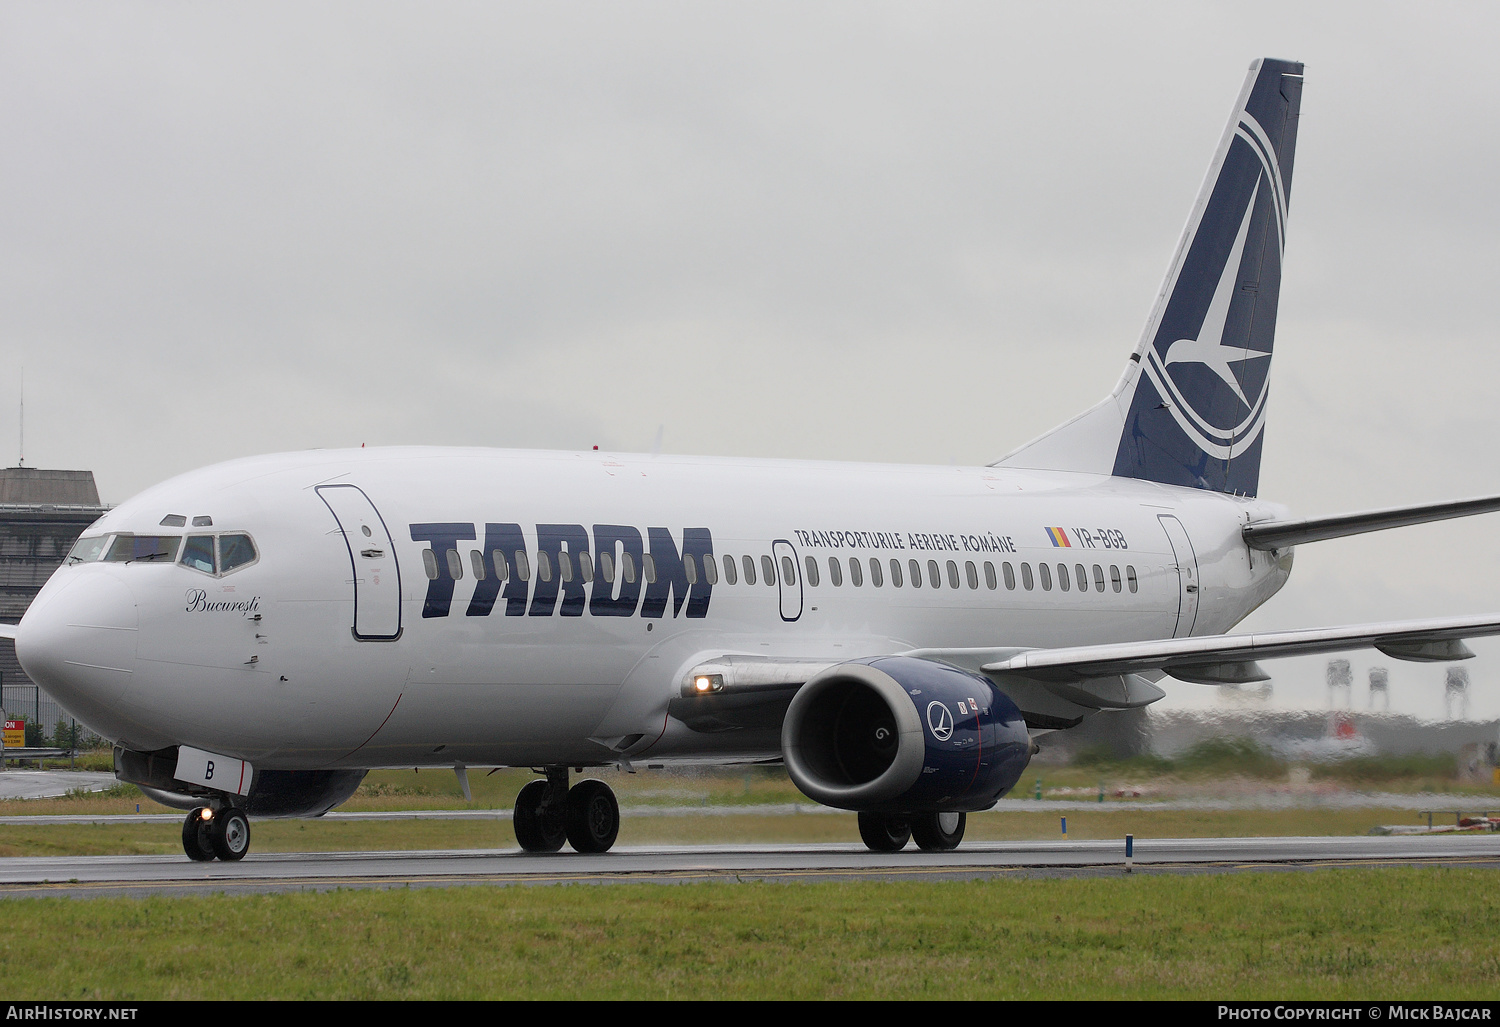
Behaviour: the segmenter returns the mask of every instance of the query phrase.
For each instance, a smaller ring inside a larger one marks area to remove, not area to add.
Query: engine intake
[[[912,657],[881,657],[835,665],[812,678],[795,694],[783,722],[782,745],[786,767],[794,783],[812,799],[837,808],[874,812],[973,811],[988,809],[1018,782],[1030,758],[1031,747],[1024,719],[1014,704],[988,680],[950,666]]]

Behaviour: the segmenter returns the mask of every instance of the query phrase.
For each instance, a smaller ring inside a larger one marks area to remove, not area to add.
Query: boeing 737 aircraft
[[[411,448],[303,452],[238,460],[176,477],[111,510],[88,529],[11,634],[26,672],[84,724],[113,741],[117,776],[188,812],[182,842],[191,859],[241,859],[250,847],[250,817],[317,817],[347,799],[371,767],[454,768],[512,766],[539,770],[515,801],[514,832],[524,850],[604,852],[615,842],[620,818],[613,792],[599,779],[569,785],[570,768],[698,763],[780,763],[810,799],[857,812],[862,839],[874,850],[956,847],[968,812],[988,809],[1018,783],[1039,733],[1071,727],[1099,711],[1138,708],[1162,698],[1164,676],[1202,684],[1264,680],[1258,660],[1373,646],[1394,658],[1435,662],[1469,657],[1462,638],[1500,633],[1500,615],[1226,636],[1289,579],[1294,545],[1350,534],[1500,509],[1500,497],[1299,521],[1257,494],[1301,92],[1302,64],[1266,59],[1252,64],[1142,336],[1113,392],[1092,409],[987,467],[928,467],[581,453]]]

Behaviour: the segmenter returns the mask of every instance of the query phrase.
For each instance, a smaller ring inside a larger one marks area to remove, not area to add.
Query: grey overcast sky
[[[92,469],[108,503],[191,467],[252,453],[368,442],[647,450],[662,425],[665,451],[938,463],[985,463],[1092,403],[1113,385],[1141,325],[1250,59],[1270,55],[1308,64],[1261,492],[1307,515],[1500,491],[1500,350],[1494,345],[1500,165],[1500,8],[1492,4],[1272,3],[378,3],[6,2],[0,9],[0,404],[0,460],[16,462],[20,373],[24,366],[28,465]],[[1491,517],[1302,547],[1291,584],[1245,627],[1289,627],[1500,609],[1500,518]],[[1426,717],[1442,713],[1442,668],[1392,664],[1394,706]],[[1276,662],[1278,702],[1322,706],[1322,660]],[[1500,643],[1475,643],[1473,713],[1500,716]],[[1213,705],[1213,690],[1177,684],[1171,704]],[[1365,669],[1384,660],[1356,653],[1356,705],[1364,705]]]

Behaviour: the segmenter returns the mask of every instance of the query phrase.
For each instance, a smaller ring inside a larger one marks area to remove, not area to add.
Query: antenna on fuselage
[[[19,429],[18,460],[18,467],[24,467],[24,367],[22,367],[20,377]]]

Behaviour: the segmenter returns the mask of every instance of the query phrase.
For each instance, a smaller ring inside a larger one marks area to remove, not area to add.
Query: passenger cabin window
[[[657,580],[657,570],[653,554],[647,553],[642,555],[643,580],[649,584],[654,584]]]
[[[482,553],[477,550],[472,550],[470,556],[471,569],[475,580],[484,580],[486,576]]]
[[[954,561],[950,560],[946,562],[946,567],[949,587],[955,590],[959,588],[959,575],[957,566]]]
[[[594,567],[592,558],[589,552],[585,550],[580,552],[578,556],[579,573],[581,581],[591,581],[595,575]]]
[[[1064,592],[1068,591],[1070,587],[1069,574],[1068,569],[1066,564],[1059,563],[1057,566],[1057,576],[1059,589]]]
[[[1087,572],[1083,564],[1076,564],[1074,568],[1077,578],[1079,590],[1086,592],[1089,588]]]
[[[634,584],[636,580],[636,571],[634,558],[632,553],[628,552],[622,552],[620,559],[620,571],[624,581],[627,584]]]
[[[1050,591],[1052,587],[1051,572],[1048,564],[1044,563],[1039,563],[1038,568],[1041,586],[1044,591]]]
[[[920,588],[922,584],[922,574],[919,562],[914,559],[908,560],[908,568],[913,588]]]
[[[493,566],[494,566],[497,580],[503,582],[507,580],[509,571],[508,565],[504,553],[499,550],[494,550],[491,555]]]
[[[1028,562],[1021,563],[1021,575],[1023,588],[1028,591],[1033,590],[1033,578],[1031,568]]]
[[[794,559],[787,555],[781,556],[781,565],[783,581],[788,587],[796,585],[796,571]]]
[[[565,583],[571,582],[574,577],[574,571],[572,558],[570,553],[566,551],[560,551],[557,558],[558,562],[560,580]]]
[[[745,582],[749,585],[756,585],[756,576],[755,561],[749,554],[743,556],[742,561]]]
[[[829,557],[829,574],[830,582],[833,586],[838,587],[842,585],[842,572],[839,560],[835,557]]]
[[[522,581],[530,581],[530,567],[527,553],[523,550],[517,550],[514,554],[518,579]]]
[[[819,584],[819,573],[817,559],[810,555],[805,557],[805,564],[806,570],[805,579],[810,586],[815,587]]]
[[[732,555],[727,555],[723,556],[724,576],[726,583],[732,586],[737,583],[737,569],[735,559]]]
[[[1016,586],[1015,575],[1013,565],[1008,562],[1003,562],[1002,567],[1006,590],[1014,590]]]
[[[879,558],[871,557],[869,560],[869,569],[872,586],[878,588],[883,586],[882,567]]]
[[[1122,590],[1122,582],[1119,568],[1115,565],[1111,565],[1110,570],[1111,584],[1114,592],[1119,594]]]
[[[989,590],[995,590],[997,587],[997,581],[995,569],[992,562],[986,561],[984,565],[984,570],[986,586]]]
[[[1104,573],[1101,565],[1095,564],[1092,568],[1095,591],[1102,593],[1105,589]]]
[[[436,557],[431,549],[422,549],[422,556],[425,574],[429,580],[437,580],[439,573]]]
[[[851,584],[856,587],[862,586],[863,580],[862,567],[859,558],[855,557],[849,557],[849,573]]]
[[[979,586],[977,569],[975,564],[971,561],[967,561],[965,567],[966,577],[969,586],[971,590],[977,590]],[[993,589],[993,572],[991,569],[991,586]]]
[[[941,587],[941,573],[937,561],[928,559],[927,564],[928,568],[929,582],[932,588],[937,588]]]
[[[774,586],[776,583],[776,572],[775,565],[772,559],[769,555],[761,555],[761,561],[764,581],[769,586]]]
[[[463,576],[463,570],[462,561],[456,549],[448,549],[445,555],[450,576],[455,580],[460,580]]]
[[[704,576],[707,582],[710,586],[718,584],[718,568],[716,563],[712,554],[705,554],[703,565]]]
[[[1128,589],[1130,593],[1136,593],[1138,589],[1138,584],[1136,570],[1132,565],[1127,565],[1126,570]]]
[[[686,579],[690,585],[694,585],[698,583],[697,564],[694,554],[688,553],[683,555],[683,566]]]
[[[892,558],[889,563],[891,580],[893,588],[900,588],[903,584],[902,566],[899,560]]]

